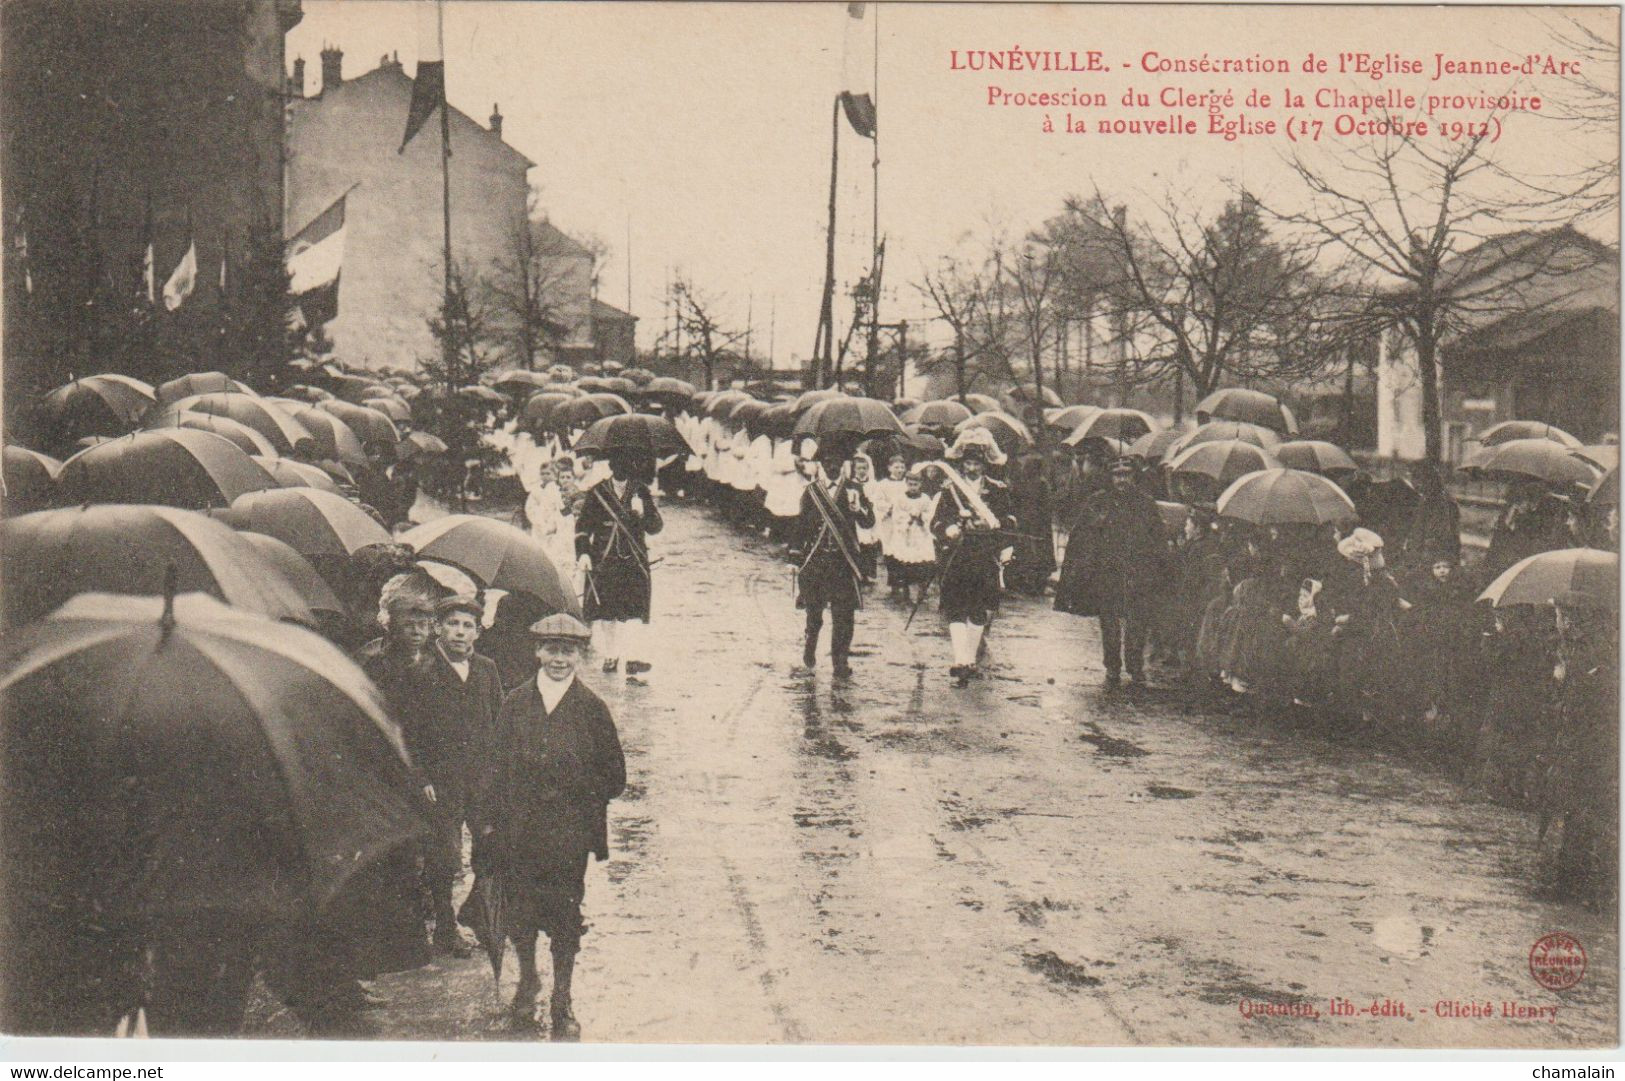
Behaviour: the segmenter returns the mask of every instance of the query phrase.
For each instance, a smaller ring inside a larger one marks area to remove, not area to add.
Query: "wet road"
[[[1197,714],[1173,688],[1104,695],[1094,621],[1060,616],[1041,603],[1012,601],[991,634],[992,679],[955,691],[946,676],[948,641],[929,605],[906,633],[905,611],[878,597],[859,616],[853,684],[832,686],[826,657],[814,678],[790,676],[801,634],[787,570],[764,542],[729,531],[699,511],[674,505],[657,547],[655,672],[645,688],[587,673],[613,709],[628,753],[630,791],[611,808],[612,860],[590,867],[576,1009],[588,1040],[640,1042],[837,1042],[1581,1047],[1615,1040],[1617,943],[1612,917],[1539,900],[1530,886],[1536,832],[1532,819],[1479,801],[1447,781],[1363,749],[1234,717]],[[378,982],[391,1007],[371,1015],[380,1035],[400,1038],[507,1039],[500,1010],[515,981],[511,957],[498,996],[483,959],[446,962]],[[1529,973],[1530,945],[1559,928],[1575,934],[1590,955],[1587,976],[1567,992],[1544,991]],[[1391,999],[1401,1016],[1328,1016],[1333,996],[1362,1008]],[[1488,1005],[1491,1017],[1438,1017],[1439,1000]],[[1506,1018],[1502,1003],[1557,1007],[1555,1020]],[[285,1011],[257,1021],[261,1035],[297,1033]],[[1274,1007],[1275,1015],[1244,1016],[1253,1004]]]

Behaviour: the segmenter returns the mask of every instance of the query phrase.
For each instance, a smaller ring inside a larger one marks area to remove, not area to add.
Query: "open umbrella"
[[[605,417],[634,412],[629,403],[618,395],[607,393],[594,393],[559,403],[549,410],[546,424],[549,429],[561,432],[580,427],[584,428]]]
[[[921,399],[910,397],[900,397],[895,399],[891,402],[894,411],[901,421],[903,414],[923,404]]]
[[[1128,453],[1140,457],[1153,464],[1163,461],[1169,447],[1189,433],[1178,429],[1164,429],[1147,433],[1134,440],[1130,445]]]
[[[793,430],[793,436],[811,436],[823,441],[832,436],[851,437],[858,441],[887,435],[902,434],[904,430],[887,403],[871,398],[841,396],[816,403],[797,418]]]
[[[286,411],[309,432],[316,444],[318,457],[353,465],[363,465],[369,462],[358,433],[340,416],[332,411],[308,404],[295,403],[286,407]]]
[[[1281,465],[1270,453],[1256,446],[1236,440],[1222,440],[1199,443],[1182,451],[1168,464],[1172,473],[1204,476],[1227,486],[1244,475],[1262,470],[1280,469]]]
[[[1318,474],[1291,468],[1270,468],[1240,476],[1219,497],[1216,510],[1219,515],[1262,525],[1304,524],[1317,525],[1354,522],[1358,516],[1352,501],[1337,485]]]
[[[144,383],[123,376],[104,374],[77,379],[48,393],[41,402],[41,419],[48,425],[55,443],[67,443],[87,435],[118,436],[133,430],[154,403],[152,392]]]
[[[1169,445],[1163,456],[1167,461],[1190,447],[1205,442],[1228,441],[1241,441],[1270,451],[1281,442],[1275,431],[1251,423],[1228,421],[1209,421],[1186,433]]]
[[[297,384],[288,388],[286,393],[288,397],[314,403],[335,398],[331,392],[319,387],[305,384]]]
[[[307,558],[347,557],[367,545],[390,543],[390,534],[364,511],[342,496],[310,487],[289,487],[248,494],[236,500],[218,517],[236,528],[248,529],[278,538]]]
[[[715,392],[704,401],[703,411],[706,416],[715,418],[724,417],[741,401],[752,400],[750,395],[744,391],[733,389],[728,389]]]
[[[1037,393],[1033,387],[1025,385],[1016,385],[1004,392],[1003,397],[1005,407],[1012,413],[1018,413],[1021,407],[1031,404],[1034,400]],[[1046,409],[1063,407],[1065,403],[1051,387],[1044,387],[1039,404]]]
[[[1101,409],[1081,422],[1062,442],[1072,446],[1092,436],[1099,436],[1129,442],[1156,429],[1157,425],[1150,416],[1138,410],[1120,408]]]
[[[586,375],[575,379],[574,383],[577,388],[586,393],[620,393],[613,389],[610,380],[605,377],[596,375]]]
[[[1004,405],[996,398],[990,395],[979,393],[968,393],[958,397],[964,404],[976,413],[1004,412]]]
[[[342,495],[338,482],[320,467],[307,463],[277,457],[256,455],[251,458],[272,477],[280,488],[311,487],[337,495]]]
[[[227,392],[243,393],[253,395],[254,391],[249,386],[218,371],[188,373],[159,385],[156,390],[156,402],[161,405],[169,405],[188,397],[204,394]]]
[[[252,546],[267,562],[271,564],[294,589],[311,611],[319,614],[342,615],[347,609],[328,584],[306,558],[284,542],[270,535],[249,530],[238,530],[238,537]]]
[[[757,422],[761,432],[775,439],[786,439],[792,436],[795,418],[793,410],[793,402],[778,402],[768,406]]]
[[[164,408],[197,412],[229,417],[257,431],[269,441],[279,454],[290,454],[301,441],[312,439],[311,433],[281,406],[257,396],[235,392],[221,392],[186,397]]]
[[[477,384],[459,387],[457,393],[461,396],[494,405],[505,404],[507,399],[503,394],[493,388]]]
[[[1523,420],[1510,420],[1495,424],[1480,434],[1478,440],[1480,447],[1493,447],[1513,440],[1532,439],[1546,439],[1560,444],[1569,449],[1577,449],[1581,447],[1580,441],[1565,431],[1546,423]]]
[[[150,503],[194,509],[225,506],[247,492],[277,487],[277,482],[237,446],[220,435],[188,428],[169,428],[140,432],[98,444],[77,453],[65,462],[57,481],[65,503]]]
[[[1297,423],[1291,411],[1274,396],[1260,391],[1243,388],[1225,388],[1211,393],[1198,404],[1195,411],[1199,424],[1212,420],[1223,420],[1244,422],[1267,428],[1281,435],[1296,435]]]
[[[408,421],[411,417],[410,406],[401,398],[392,396],[383,398],[369,398],[362,401],[359,406],[380,413],[387,419],[396,423]],[[357,434],[365,441],[367,436],[358,430]],[[334,400],[335,404],[352,404]],[[343,413],[334,413],[342,418]]]
[[[1572,548],[1542,552],[1519,560],[1496,578],[1477,599],[1490,601],[1494,606],[1527,605],[1544,606],[1554,604],[1611,609],[1618,607],[1619,579],[1619,558],[1617,553],[1587,548]]]
[[[666,400],[675,405],[682,405],[691,399],[695,392],[693,384],[683,380],[671,377],[656,377],[638,388],[637,397],[644,399],[659,399]]]
[[[319,403],[318,408],[343,422],[360,442],[364,450],[369,446],[380,445],[392,446],[399,442],[400,435],[393,421],[409,419],[410,414],[403,403],[397,403],[392,400],[385,402],[373,399],[381,405],[400,405],[401,416],[396,418],[377,406],[358,405],[334,399]]]
[[[403,458],[431,455],[439,455],[447,453],[450,448],[442,439],[429,432],[421,430],[414,430],[402,436],[396,452]]]
[[[1572,455],[1562,443],[1543,438],[1525,438],[1481,448],[1469,456],[1461,470],[1498,479],[1533,479],[1552,486],[1579,485],[1589,488],[1596,480],[1600,471],[1585,461]]]
[[[3,481],[5,515],[11,516],[50,507],[56,493],[56,482],[62,463],[48,456],[21,446],[7,444],[0,451],[0,477]]]
[[[43,511],[11,518],[3,525],[0,575],[4,584],[6,624],[13,627],[41,617],[75,594],[91,591],[156,595],[163,593],[167,569],[173,568],[181,590],[206,592],[239,607],[275,618],[311,622],[313,617],[300,595],[279,577],[272,566],[225,525],[197,513],[153,505],[103,504]]]
[[[933,400],[909,410],[898,418],[904,423],[916,425],[923,429],[950,431],[973,415],[970,409],[963,404],[952,400]]]
[[[1288,468],[1323,474],[1341,472],[1356,472],[1359,466],[1343,449],[1332,443],[1320,440],[1298,440],[1279,444],[1272,452],[1279,461]]]
[[[621,377],[631,382],[637,387],[641,387],[653,381],[656,377],[654,372],[642,367],[633,367],[622,372]]]
[[[1013,455],[1033,443],[1032,435],[1022,422],[1002,412],[993,411],[979,413],[959,423],[954,430],[956,435],[971,427],[985,428],[992,433],[1001,450],[1007,455]]]
[[[580,615],[579,602],[558,573],[541,544],[514,526],[478,515],[454,514],[415,527],[401,536],[400,541],[411,546],[419,557],[452,564],[482,582],[486,588],[526,594],[551,610]]]
[[[938,460],[944,457],[947,449],[943,439],[936,435],[913,426],[905,426],[904,446],[908,456],[913,461]]]
[[[793,403],[793,411],[798,417],[815,405],[821,402],[844,396],[843,392],[834,388],[821,388],[806,391],[797,396]]]
[[[491,381],[491,385],[499,390],[512,395],[521,396],[532,392],[550,381],[549,377],[543,372],[521,369],[514,369],[497,374]]]
[[[605,454],[620,452],[631,452],[658,458],[676,454],[691,454],[692,450],[669,419],[647,414],[630,414],[605,417],[595,422],[574,442],[573,450]]]
[[[188,926],[196,914],[230,915],[250,927],[306,924],[376,861],[429,839],[429,829],[398,730],[386,716],[374,686],[350,659],[316,634],[232,609],[209,596],[190,593],[171,598],[91,594],[76,598],[49,617],[6,637],[0,672],[6,727],[8,853],[27,852],[35,869],[88,860],[95,874],[67,872],[88,888],[73,906],[98,930],[133,932],[156,920]],[[36,876],[45,889],[64,889],[54,876]]]
[[[531,431],[544,431],[549,427],[552,410],[563,403],[571,400],[575,396],[552,392],[542,392],[531,395],[520,411],[520,422]]]
[[[772,409],[772,405],[767,402],[751,399],[736,404],[727,417],[727,422],[733,429],[744,428],[751,437],[762,434],[761,422],[763,417]]]
[[[1612,470],[1617,468],[1620,460],[1620,449],[1618,444],[1593,444],[1574,449],[1570,453],[1603,470]]]
[[[1619,473],[1617,463],[1600,477],[1587,496],[1587,502],[1598,507],[1619,506],[1620,484]]]
[[[1077,426],[1101,411],[1101,407],[1088,404],[1077,404],[1063,407],[1044,409],[1043,414],[1045,426],[1060,433],[1069,433],[1075,430]]]
[[[166,409],[155,416],[150,416],[143,426],[148,429],[171,428],[188,428],[211,432],[229,440],[250,456],[258,455],[273,456],[277,453],[272,443],[253,429],[228,417],[196,412],[184,409]]]

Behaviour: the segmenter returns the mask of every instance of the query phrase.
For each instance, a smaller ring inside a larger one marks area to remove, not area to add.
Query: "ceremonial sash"
[[[946,463],[938,461],[935,465],[943,470],[952,487],[958,505],[963,513],[968,503],[972,514],[982,522],[987,528],[996,530],[1002,528],[1002,523],[981,497],[958,472]]]
[[[612,526],[611,536],[602,555],[606,558],[613,546],[616,532],[624,534],[630,549],[641,571],[648,577],[649,568],[644,558],[640,553],[635,534],[625,516],[625,510],[613,494],[606,496],[602,486],[594,486],[593,493],[610,517]]]
[[[854,575],[859,581],[863,578],[856,555],[850,549],[838,523],[839,512],[819,482],[815,480],[809,484],[808,489],[812,493],[813,502],[823,519],[823,524],[819,536],[809,550],[807,560],[809,562],[820,546],[826,533],[833,537],[837,548]]]

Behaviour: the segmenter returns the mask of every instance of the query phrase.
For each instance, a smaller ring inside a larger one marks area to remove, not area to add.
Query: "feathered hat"
[[[969,452],[976,452],[988,465],[1001,466],[1006,462],[1006,458],[989,429],[972,426],[959,433],[952,446],[946,453],[946,458],[951,461],[961,460]]]

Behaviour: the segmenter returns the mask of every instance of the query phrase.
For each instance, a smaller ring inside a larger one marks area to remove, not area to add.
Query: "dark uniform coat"
[[[1056,610],[1086,616],[1119,613],[1137,608],[1144,610],[1145,603],[1168,573],[1168,555],[1165,530],[1155,501],[1136,487],[1121,492],[1109,486],[1086,497],[1070,531],[1055,602]]]
[[[815,480],[803,490],[791,557],[797,564],[797,607],[816,610],[826,604],[836,607],[855,608],[859,606],[860,580],[842,549],[861,567],[856,528],[873,528],[875,521],[873,506],[858,483],[842,483],[831,496],[827,484],[822,489],[830,498],[822,503],[812,490]]]
[[[646,537],[660,532],[664,525],[648,486],[631,480],[618,497],[615,479],[605,479],[587,491],[576,520],[576,554],[592,557],[583,609],[586,620],[649,621],[652,591]]]
[[[581,932],[580,908],[587,857],[608,858],[607,804],[625,789],[625,763],[616,728],[604,701],[576,679],[550,714],[534,679],[519,686],[505,698],[478,774],[469,814],[470,823],[494,869],[502,873],[509,931],[538,930],[552,936],[574,937]]]
[[[944,617],[950,622],[984,623],[989,612],[997,608],[1001,594],[999,553],[1012,545],[1011,533],[992,530],[961,495],[956,485],[949,480],[941,491],[932,523],[932,532],[937,541],[941,583],[941,607]],[[1009,489],[1002,483],[983,475],[979,495],[1005,531],[1013,530],[1016,523],[1010,512]],[[947,536],[948,528],[956,524],[963,530],[955,540]]]

